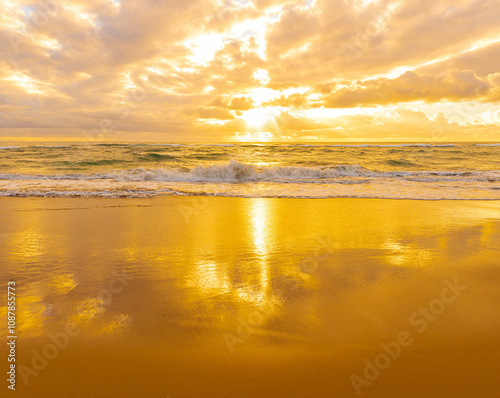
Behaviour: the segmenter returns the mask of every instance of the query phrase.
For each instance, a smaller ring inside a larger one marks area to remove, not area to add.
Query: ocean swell
[[[169,182],[208,182],[213,183],[266,182],[296,183],[307,182],[329,182],[336,179],[357,178],[409,179],[417,177],[436,178],[436,181],[440,181],[444,178],[452,178],[462,180],[488,180],[494,182],[500,181],[500,171],[482,171],[478,170],[470,171],[465,170],[447,171],[432,170],[424,171],[395,170],[389,171],[376,171],[354,164],[347,164],[312,167],[290,166],[275,166],[259,167],[255,165],[242,163],[234,160],[227,163],[189,168],[185,167],[169,168],[143,168],[112,170],[104,173],[82,174],[75,173],[65,174],[51,174],[37,175],[10,173],[0,174],[0,180],[113,180],[119,182],[135,182],[146,181]]]

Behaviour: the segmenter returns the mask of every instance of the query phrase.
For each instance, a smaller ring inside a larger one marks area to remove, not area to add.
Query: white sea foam
[[[316,181],[321,183],[336,182],[350,178],[363,178],[406,179],[418,177],[427,178],[431,181],[434,177],[438,181],[448,178],[463,180],[500,180],[500,171],[477,171],[441,171],[437,170],[419,171],[400,170],[388,171],[377,171],[368,169],[359,165],[342,165],[311,167],[289,166],[275,166],[261,167],[232,160],[228,163],[190,168],[158,168],[154,169],[142,168],[108,171],[103,173],[87,174],[70,173],[72,174],[40,175],[9,173],[0,174],[0,180],[113,180],[119,182],[134,182],[147,181],[170,182],[208,182],[217,183],[230,182],[234,183],[241,182],[311,183]]]
[[[92,197],[105,198],[148,198],[158,196],[209,196],[247,198],[286,198],[309,199],[358,198],[389,199],[430,200],[500,200],[500,187],[485,188],[480,186],[474,186],[469,190],[442,189],[422,188],[415,186],[391,186],[390,188],[376,187],[370,191],[347,188],[336,190],[325,190],[322,186],[317,189],[307,186],[302,189],[283,189],[279,187],[272,187],[268,189],[252,190],[233,190],[227,187],[216,191],[212,186],[207,190],[152,190],[142,189],[110,190],[96,188],[91,190],[63,189],[57,189],[51,187],[36,189],[4,189],[0,188],[0,197],[81,197],[88,198]]]
[[[27,148],[71,148],[70,146],[66,145],[32,145]]]
[[[313,167],[304,167],[290,166],[257,168],[257,166],[245,164],[232,160],[229,163],[209,166],[199,166],[192,169],[172,169],[168,168],[152,169],[143,168],[119,171],[107,174],[101,174],[93,177],[110,178],[120,181],[151,181],[196,182],[286,182],[294,183],[309,182],[316,180],[325,184],[329,180],[349,177],[358,178],[383,178],[436,177],[450,177],[474,180],[478,178],[500,179],[500,171],[409,171],[405,170],[393,171],[373,171],[358,165],[344,165]]]
[[[374,176],[376,173],[358,165],[339,165],[331,167],[294,167],[290,166],[261,168],[232,160],[226,164],[207,166],[198,166],[192,169],[171,169],[167,168],[157,169],[148,169],[142,168],[131,170],[124,170],[113,173],[100,175],[103,178],[112,178],[118,181],[170,181],[199,182],[241,182],[264,181],[298,182],[307,179],[328,179],[342,177],[359,177]]]
[[[143,160],[138,161],[127,151],[112,154],[113,158],[132,165],[125,169],[109,169],[110,162],[100,165],[98,158],[75,160],[69,155],[46,156],[49,160],[38,163],[32,161],[33,154],[27,155],[26,173],[16,173],[19,162],[16,158],[0,175],[0,196],[89,196],[117,198],[124,197],[147,197],[159,195],[196,195],[242,197],[328,198],[355,197],[405,199],[500,199],[500,171],[493,168],[498,164],[488,158],[496,149],[484,150],[487,164],[475,161],[487,170],[465,169],[471,163],[451,163],[444,157],[426,155],[418,159],[417,151],[412,152],[411,156],[399,159],[389,159],[378,150],[363,156],[364,149],[353,155],[343,153],[324,156],[322,151],[310,148],[306,154],[290,155],[288,151],[275,151],[276,145],[269,153],[239,146],[235,155],[254,160],[257,165],[232,160],[222,164],[214,164],[202,157],[181,156],[155,163],[162,166],[153,168],[141,167]],[[309,162],[324,162],[334,160],[347,162],[358,158],[361,164],[347,164],[313,165]],[[430,146],[430,144],[401,144],[397,146]],[[105,149],[103,157],[110,156]],[[8,156],[3,157],[9,163]]]
[[[173,191],[167,191],[127,190],[119,191],[121,190],[93,190],[89,191],[79,190],[50,190],[0,190],[0,196],[5,197],[94,197],[117,198],[142,198],[160,196],[169,196],[178,194]]]

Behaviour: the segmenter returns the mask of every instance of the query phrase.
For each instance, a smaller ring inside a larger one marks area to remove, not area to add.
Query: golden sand
[[[357,392],[366,397],[495,397],[499,392],[500,315],[497,309],[500,298],[500,203],[481,201],[406,201],[349,199],[319,200],[166,197],[151,199],[0,199],[0,284],[4,292],[8,280],[16,280],[18,297],[17,388],[13,396],[29,397],[357,397]],[[7,370],[7,355],[2,342],[2,359]],[[6,330],[1,327],[2,340],[6,340]],[[3,320],[7,308],[0,306]]]

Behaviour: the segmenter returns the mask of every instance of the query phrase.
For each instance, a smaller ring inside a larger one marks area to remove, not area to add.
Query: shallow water
[[[35,351],[40,353],[71,323],[81,331],[35,375],[18,376],[18,396],[63,397],[151,396],[156,397],[306,397],[357,396],[349,379],[352,374],[362,375],[366,357],[372,359],[380,352],[380,344],[393,341],[401,331],[410,330],[415,341],[379,378],[362,389],[365,397],[399,397],[492,396],[498,388],[496,384],[499,317],[492,304],[499,301],[500,202],[448,201],[404,201],[352,199],[327,200],[187,197],[160,197],[151,199],[5,198],[0,199],[0,279],[3,292],[8,280],[16,280],[18,298],[18,362],[32,369]],[[445,281],[457,278],[468,289],[420,334],[407,320],[414,311],[441,296]],[[3,325],[0,336],[7,336]]]

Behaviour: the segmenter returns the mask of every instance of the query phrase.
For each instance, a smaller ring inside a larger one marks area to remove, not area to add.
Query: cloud
[[[82,139],[89,130],[111,130],[102,126],[113,124],[114,137],[162,137],[166,140],[216,140],[255,129],[244,117],[246,112],[262,108],[262,113],[273,115],[259,128],[289,136],[311,136],[310,131],[324,131],[325,137],[341,138],[356,128],[369,140],[383,137],[394,119],[371,115],[367,108],[399,109],[404,102],[418,108],[436,105],[436,115],[442,102],[457,104],[471,100],[494,107],[500,100],[500,24],[500,10],[496,0],[382,0],[370,2],[354,0],[248,0],[139,1],[79,0],[64,3],[57,0],[0,0],[2,11],[0,18],[0,137],[48,136]],[[456,125],[454,129],[492,129],[494,117],[479,117],[483,112],[496,110],[481,108],[460,118],[474,120],[475,124]],[[363,108],[358,115],[350,113],[338,118],[322,118],[312,111],[352,109]],[[412,116],[397,114],[393,135],[402,130],[402,122],[414,127]],[[419,119],[422,131],[430,131],[444,119]]]
[[[227,110],[215,107],[206,108],[202,107],[202,108],[193,109],[193,110],[190,109],[185,112],[191,116],[196,116],[202,119],[214,119],[225,120],[234,119],[234,116]]]
[[[211,103],[212,106],[229,109],[239,111],[243,111],[248,110],[253,108],[255,104],[251,98],[245,97],[241,97],[225,98],[221,96],[214,99]]]
[[[431,76],[422,76],[409,70],[395,79],[382,78],[359,82],[354,82],[351,86],[338,89],[327,95],[324,101],[324,107],[351,107],[367,105],[381,105],[414,101],[437,102],[444,100],[463,100],[487,97],[491,88],[490,83],[477,77],[474,71],[453,71],[443,78]]]
[[[500,48],[500,41],[487,44],[484,47],[474,50],[467,51],[459,53],[445,60],[433,63],[416,69],[417,72],[421,74],[434,75],[439,75],[443,73],[443,71],[456,70],[472,70],[479,76],[483,78],[491,74],[497,73],[499,70]]]

